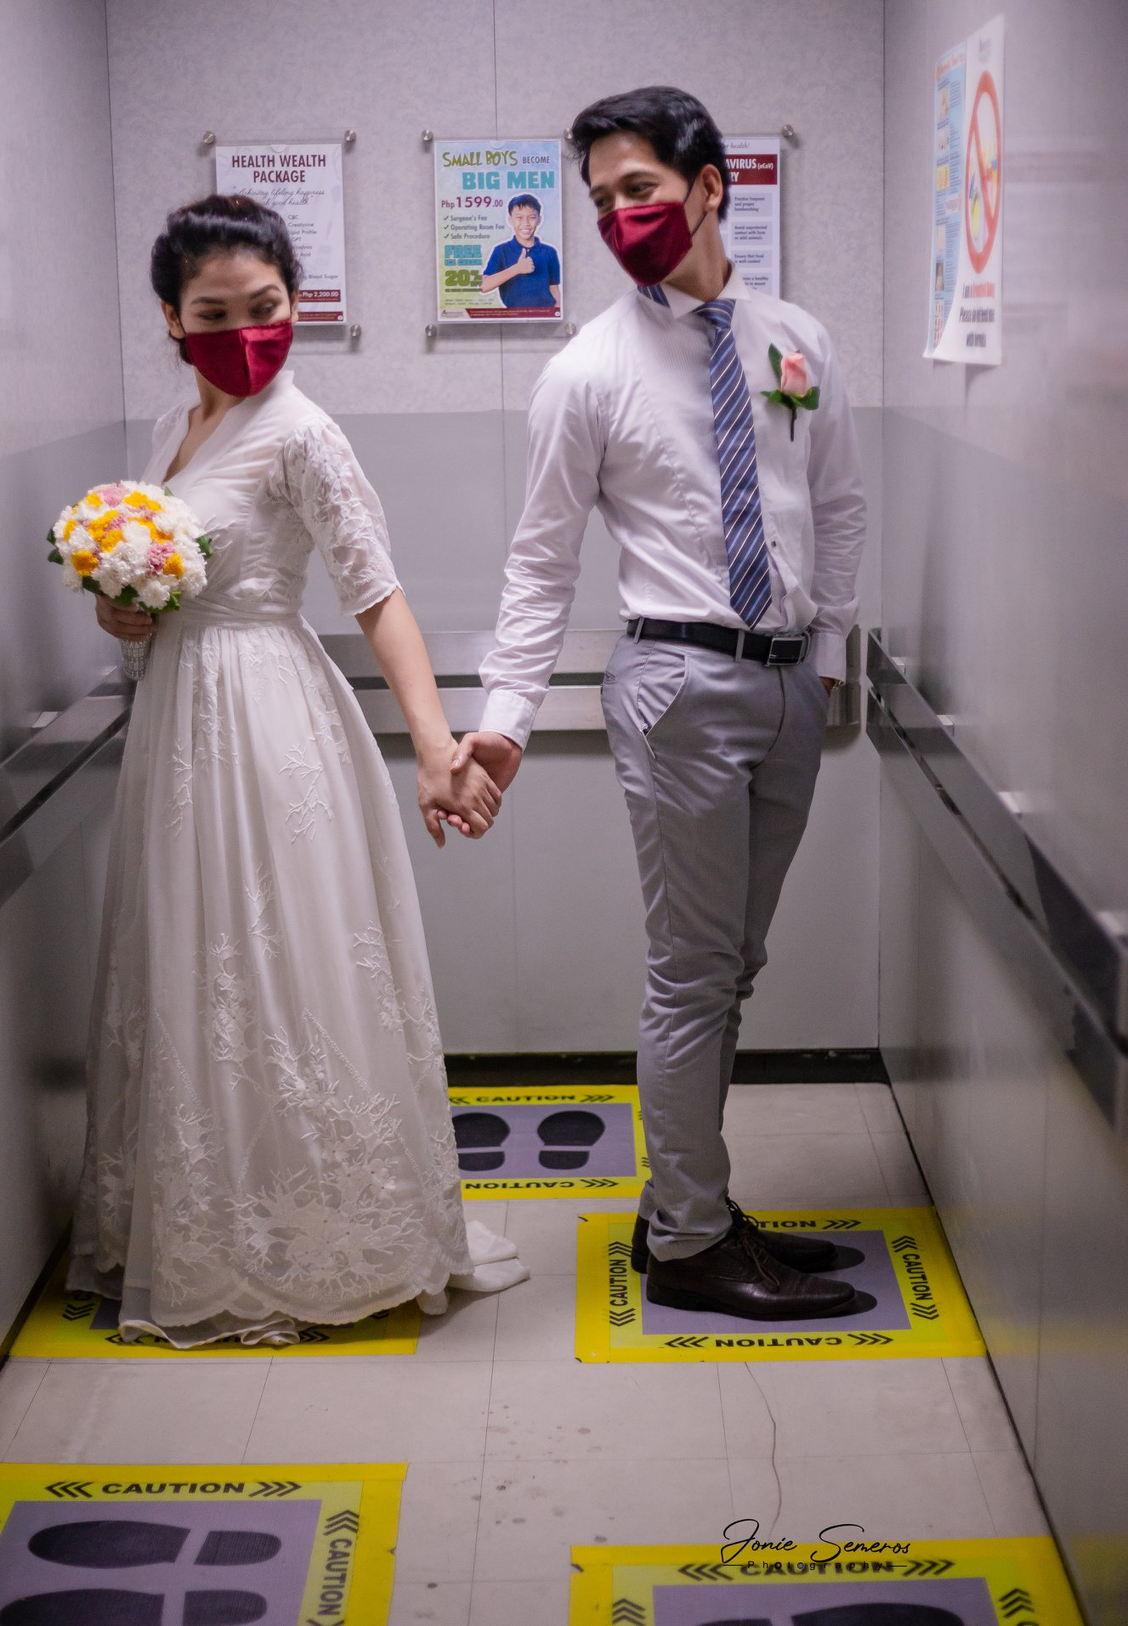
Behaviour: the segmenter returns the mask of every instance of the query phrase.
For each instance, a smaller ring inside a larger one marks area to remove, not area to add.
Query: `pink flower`
[[[112,506],[120,502],[124,496],[127,488],[123,483],[113,483],[96,488],[105,502]]]
[[[173,551],[172,545],[162,544],[153,544],[148,551],[148,562],[150,571],[156,574],[161,574],[167,559]]]
[[[807,370],[806,358],[802,352],[796,351],[784,355],[781,360],[781,369],[779,390],[797,400],[807,394],[811,386]]]

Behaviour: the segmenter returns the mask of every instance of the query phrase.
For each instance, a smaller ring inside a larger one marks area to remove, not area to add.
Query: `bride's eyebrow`
[[[193,307],[204,305],[222,305],[226,303],[226,296],[197,296],[190,302]],[[280,292],[276,283],[264,285],[248,296],[252,300],[258,299],[266,294]]]

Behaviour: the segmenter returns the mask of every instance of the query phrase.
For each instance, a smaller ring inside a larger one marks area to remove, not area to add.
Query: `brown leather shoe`
[[[847,1314],[855,1307],[856,1293],[849,1283],[797,1271],[768,1254],[759,1241],[763,1233],[735,1218],[729,1232],[718,1242],[688,1258],[663,1260],[651,1255],[647,1275],[646,1297],[650,1302],[691,1310],[716,1311],[753,1319],[785,1320],[816,1319]]]
[[[761,1227],[754,1216],[744,1213],[730,1197],[725,1199],[734,1220],[740,1218],[753,1229],[762,1248],[773,1258],[799,1271],[820,1271],[833,1267],[837,1252],[835,1244],[817,1238],[773,1232]],[[646,1274],[651,1258],[647,1240],[648,1224],[640,1215],[636,1217],[631,1246],[631,1266],[637,1273]]]

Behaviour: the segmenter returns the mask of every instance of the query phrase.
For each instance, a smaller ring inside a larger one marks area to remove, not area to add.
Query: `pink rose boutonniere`
[[[783,354],[775,344],[769,346],[769,360],[779,384],[775,390],[761,392],[769,401],[787,405],[791,410],[791,439],[794,440],[794,428],[797,409],[801,407],[813,411],[819,404],[819,387],[811,385],[805,356],[800,350]]]

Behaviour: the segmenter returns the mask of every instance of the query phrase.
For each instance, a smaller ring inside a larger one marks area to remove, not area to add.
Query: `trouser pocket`
[[[655,640],[651,644],[633,685],[637,725],[644,736],[651,740],[661,724],[667,719],[684,689],[688,678],[688,662],[685,647]]]

